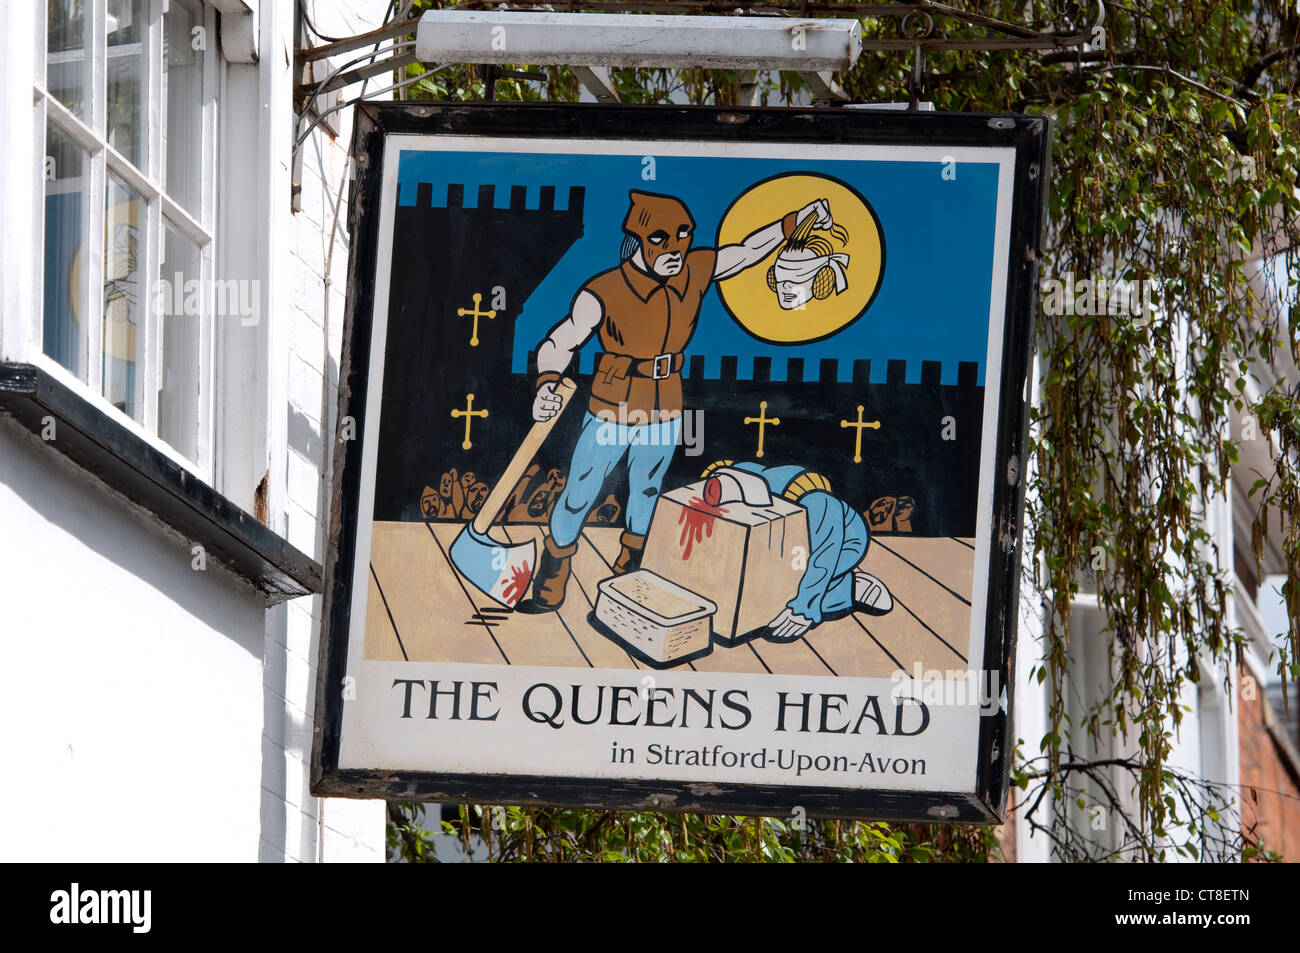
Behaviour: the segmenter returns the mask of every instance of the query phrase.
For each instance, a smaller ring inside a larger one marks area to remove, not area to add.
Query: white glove
[[[781,614],[769,624],[765,638],[774,642],[792,642],[803,636],[813,624],[812,621],[786,607]]]
[[[535,421],[541,422],[551,419],[561,410],[562,401],[556,390],[557,382],[552,381],[542,385],[538,390],[533,403],[532,416]]]

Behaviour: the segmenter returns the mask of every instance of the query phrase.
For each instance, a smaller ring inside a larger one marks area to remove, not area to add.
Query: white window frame
[[[38,8],[34,92],[37,180],[35,219],[34,297],[31,362],[87,399],[94,407],[209,484],[215,469],[216,362],[213,311],[213,282],[217,259],[218,95],[222,76],[216,12],[206,0],[199,2],[206,39],[204,62],[199,210],[197,218],[168,195],[163,188],[166,115],[162,84],[164,15],[170,0],[149,0],[148,49],[152,52],[144,66],[145,97],[142,106],[142,168],[137,168],[107,143],[106,50],[107,0],[86,0],[86,38],[91,70],[83,119],[76,116],[47,91],[46,1]],[[46,153],[47,124],[56,128],[87,152],[84,179],[89,184],[81,226],[83,285],[80,299],[85,319],[85,381],[44,352],[45,220],[45,184],[42,170]],[[139,259],[147,292],[142,310],[144,329],[143,361],[135,373],[142,416],[138,421],[112,405],[103,394],[103,268],[105,201],[109,171],[137,192],[146,207]],[[158,436],[158,392],[162,377],[162,322],[152,303],[163,255],[164,221],[199,247],[201,275],[198,382],[200,395],[194,460],[187,457]]]

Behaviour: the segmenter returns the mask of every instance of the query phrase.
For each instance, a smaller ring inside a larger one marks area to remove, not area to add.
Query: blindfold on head
[[[845,269],[849,261],[849,256],[841,252],[812,258],[789,258],[778,255],[774,265],[774,276],[777,283],[792,282],[798,284],[812,282],[821,269],[829,267],[835,275],[835,289],[837,294],[843,292],[847,287],[847,278]]]

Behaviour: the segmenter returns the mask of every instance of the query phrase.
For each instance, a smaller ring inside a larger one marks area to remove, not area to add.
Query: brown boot
[[[570,575],[571,559],[577,548],[576,543],[566,547],[560,547],[554,544],[552,538],[548,536],[544,542],[533,584],[533,600],[535,607],[543,609],[554,609],[559,607],[564,600],[567,581]]]
[[[621,574],[634,571],[639,568],[642,556],[645,539],[645,535],[639,535],[624,531],[619,539],[622,546],[620,553],[613,566],[614,573]]]

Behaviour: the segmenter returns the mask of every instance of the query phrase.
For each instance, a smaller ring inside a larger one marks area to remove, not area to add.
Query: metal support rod
[[[909,83],[909,98],[908,111],[914,111],[918,110],[924,83],[924,73],[926,56],[924,47],[916,47],[914,54],[913,63]]]
[[[1104,20],[1104,0],[1092,0],[1096,10],[1089,23],[1068,33],[1039,30],[933,0],[899,0],[893,3],[871,3],[825,2],[821,0],[791,0],[787,2],[763,2],[759,1],[744,11],[749,16],[792,17],[850,16],[859,19],[904,19],[918,15],[939,17],[995,31],[1007,39],[976,38],[960,40],[935,39],[927,43],[928,49],[945,48],[953,42],[961,44],[958,48],[985,49],[1061,49],[1079,46],[1091,39],[1094,27]],[[734,0],[693,0],[687,6],[679,0],[570,0],[566,10],[571,13],[612,12],[623,14],[679,14],[684,6],[693,14],[735,14],[738,9]],[[503,9],[499,0],[462,0],[455,8],[461,11],[486,11]],[[864,42],[864,49],[910,48],[917,45],[917,38],[903,40],[878,40]],[[512,11],[549,11],[554,8],[548,4],[511,4]]]
[[[593,96],[598,102],[613,103],[621,101],[616,88],[609,68],[594,66],[576,66],[571,68],[578,80]]]
[[[835,80],[833,74],[829,71],[811,71],[798,73],[809,87],[814,100],[826,102],[846,102],[849,97]]]
[[[417,61],[413,50],[365,65],[329,79],[314,89],[320,92],[325,92],[346,87],[380,74],[397,70]]]
[[[760,0],[745,16],[725,16],[737,12],[733,0],[692,0],[690,13],[719,13],[719,17],[684,16],[681,4],[664,0],[570,0],[570,13],[558,17],[549,5],[515,4],[508,8],[497,0],[463,0],[453,11],[440,10],[403,18],[362,34],[295,53],[301,66],[413,33],[428,52],[444,42],[455,25],[512,24],[512,63],[567,65],[599,102],[618,101],[608,65],[705,65],[748,70],[790,68],[786,47],[770,50],[759,41],[771,28],[807,30],[808,43],[823,43],[825,33],[845,24],[853,28],[839,70],[850,66],[861,50],[912,51],[913,61],[908,94],[909,108],[916,109],[925,89],[925,61],[930,50],[1053,50],[1059,53],[1082,50],[1106,15],[1104,1],[1097,0],[1090,22],[1065,32],[1038,30],[931,0],[903,0],[893,3],[764,2]],[[422,60],[442,62],[478,62],[485,75],[485,99],[495,99],[495,79],[515,72],[503,68],[511,54],[487,49],[473,29],[463,39],[465,56],[477,54],[473,59],[416,56],[400,42],[393,45],[404,52],[344,73],[337,71],[318,85],[302,84],[299,95],[319,95]],[[842,102],[849,98],[810,48],[794,65],[819,102]],[[934,18],[943,18],[994,31],[998,36],[974,37],[935,36]],[[902,36],[863,37],[856,18],[899,19]],[[711,50],[705,36],[724,24],[726,20],[726,49]],[[670,49],[649,51],[666,34],[686,30],[685,39]],[[739,95],[750,103],[758,91],[745,76]],[[650,30],[633,42],[622,35],[641,28]],[[618,17],[579,12],[602,10],[630,14]],[[561,52],[562,41],[577,42],[580,48]],[[807,17],[817,14],[855,17],[849,20]],[[633,13],[675,13],[671,17],[640,16]],[[536,31],[559,30],[552,41]],[[590,29],[573,31],[579,22],[590,25]],[[909,23],[923,23],[922,29],[909,29]],[[537,40],[529,51],[527,39]]]
[[[739,77],[737,103],[738,106],[759,106],[761,88],[759,82],[759,71],[746,71]]]
[[[296,58],[304,62],[310,62],[321,59],[327,59],[364,46],[374,45],[388,39],[415,31],[419,17],[411,17],[406,19],[380,27],[374,30],[332,43],[317,47],[297,50]]]

